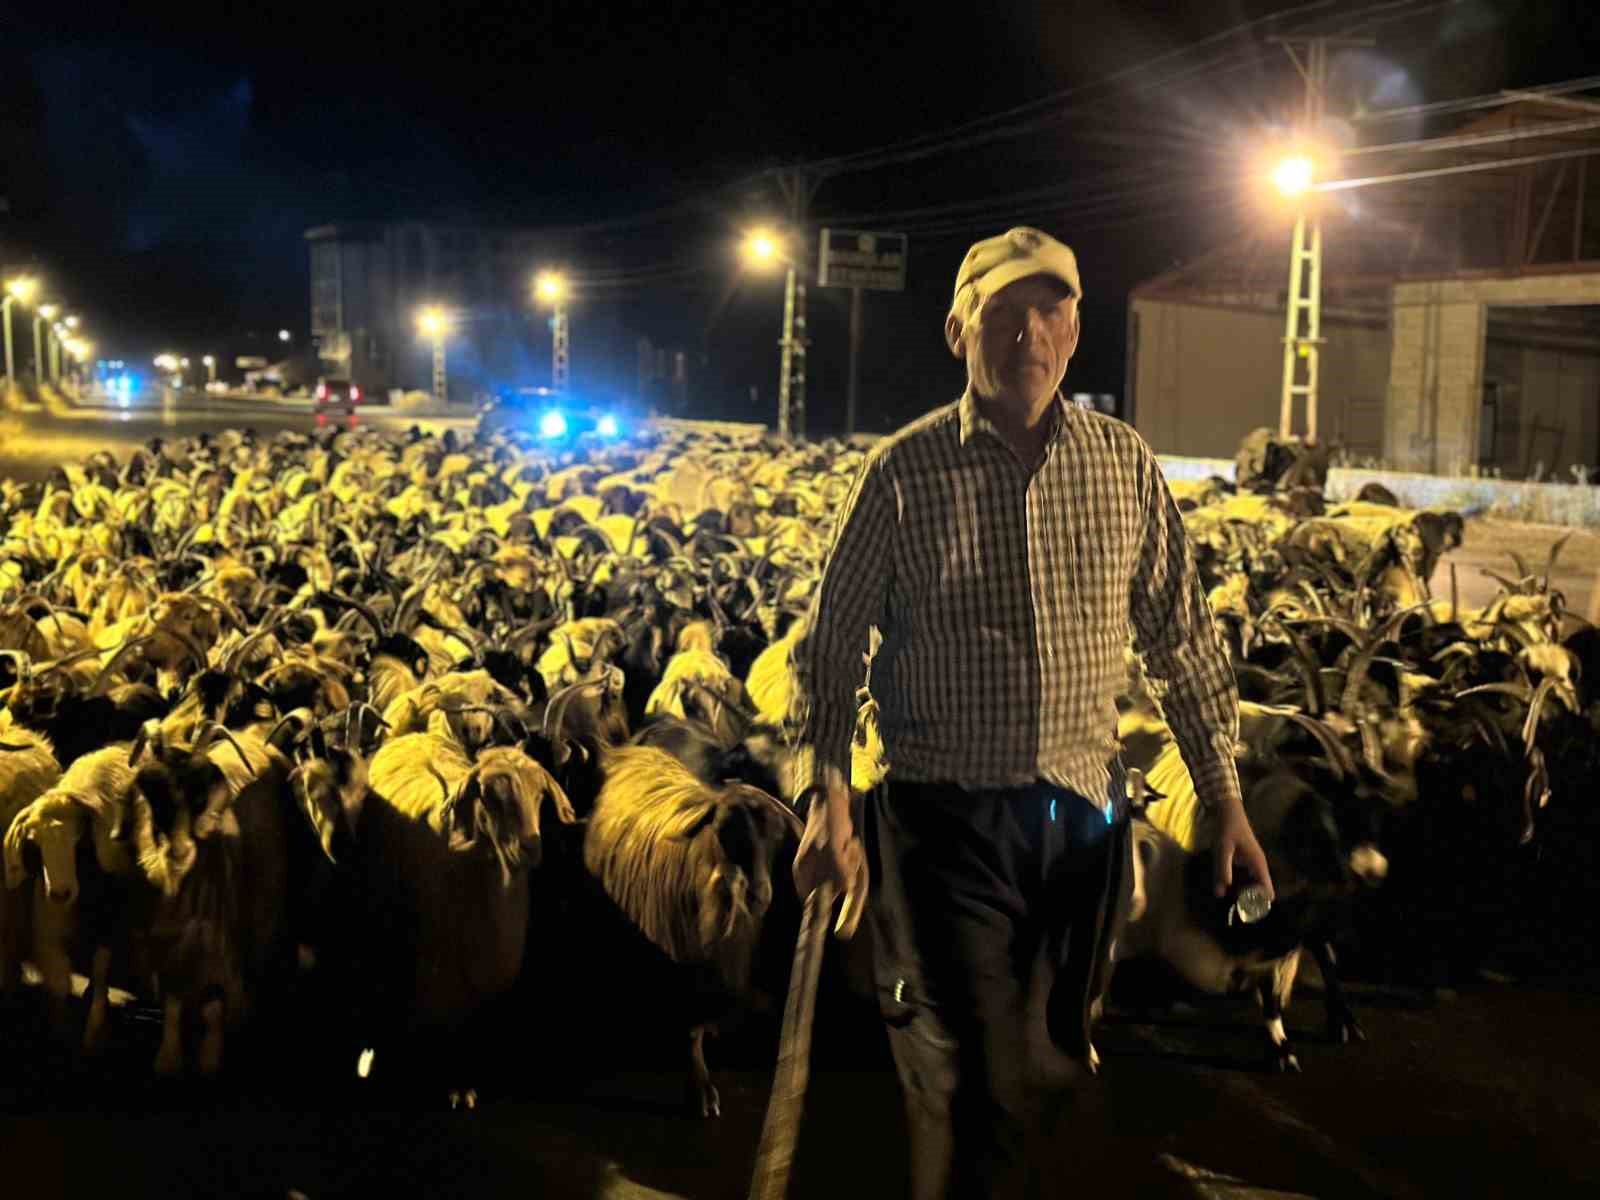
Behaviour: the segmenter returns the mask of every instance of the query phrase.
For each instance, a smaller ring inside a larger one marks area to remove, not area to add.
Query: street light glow
[[[38,282],[35,278],[23,276],[6,281],[5,288],[6,293],[18,302],[25,304],[29,304],[38,289]]]
[[[202,361],[203,364],[208,367],[214,366],[216,361],[213,355],[207,355],[203,356]]]
[[[747,234],[743,244],[743,253],[747,261],[757,266],[769,265],[778,258],[779,246],[776,237],[766,229],[756,229]]]
[[[428,306],[419,311],[417,318],[417,327],[424,336],[437,340],[446,333],[449,323],[447,315],[440,306]]]
[[[59,311],[59,306],[54,304],[43,304],[38,307],[38,313],[44,320],[52,322],[54,321]]]
[[[1272,171],[1272,181],[1282,196],[1295,197],[1303,194],[1311,187],[1314,176],[1314,166],[1311,160],[1303,155],[1294,155],[1280,161]]]
[[[291,341],[291,334],[289,330],[285,329],[280,329],[278,333],[278,337],[281,342],[287,343]]]
[[[64,325],[69,329],[76,330],[80,324],[79,318],[75,315],[69,315],[64,318]]]
[[[568,287],[565,277],[557,272],[548,271],[540,273],[536,281],[536,294],[541,301],[551,304],[558,304],[566,298]]]

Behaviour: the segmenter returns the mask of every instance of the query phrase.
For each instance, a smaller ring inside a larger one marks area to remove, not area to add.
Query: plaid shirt
[[[895,778],[953,783],[974,789],[1022,786],[1046,779],[1104,806],[1121,780],[1114,700],[1126,687],[1129,632],[1152,677],[1167,682],[1166,716],[1202,800],[1211,804],[1240,796],[1233,751],[1238,733],[1237,689],[1190,554],[1182,522],[1151,449],[1126,423],[1057,401],[1055,426],[1044,460],[1030,476],[967,393],[874,445],[840,514],[831,552],[814,600],[809,631],[794,649],[805,740],[819,762],[850,774],[850,747],[871,626],[883,634],[870,674],[886,755]]]

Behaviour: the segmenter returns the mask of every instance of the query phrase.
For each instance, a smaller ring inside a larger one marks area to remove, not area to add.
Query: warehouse
[[[1318,435],[1343,446],[1352,460],[1405,471],[1575,478],[1575,470],[1600,465],[1600,166],[1600,103],[1573,95],[1508,95],[1489,111],[1463,114],[1453,129],[1429,128],[1427,139],[1391,126],[1361,131],[1364,147],[1345,153],[1337,179],[1412,178],[1318,196],[1323,232]],[[1132,420],[1161,453],[1230,457],[1244,432],[1279,422],[1292,218],[1281,212],[1271,221],[1257,213],[1257,230],[1135,288],[1130,298],[1128,379]],[[1304,411],[1297,407],[1294,429],[1304,431]]]

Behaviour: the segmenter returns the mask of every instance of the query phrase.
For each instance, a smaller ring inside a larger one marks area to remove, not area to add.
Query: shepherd
[[[1021,1196],[1038,1185],[1038,1150],[1084,1072],[1095,1067],[1089,1022],[1133,888],[1129,813],[1114,727],[1130,639],[1153,683],[1215,833],[1214,887],[1221,898],[1246,878],[1271,889],[1266,860],[1243,810],[1233,754],[1239,728],[1235,678],[1213,623],[1179,515],[1152,450],[1128,424],[1067,403],[1059,389],[1080,337],[1082,289],[1075,252],[1038,229],[1019,227],[971,246],[961,263],[944,335],[969,376],[965,393],[874,445],[840,515],[806,634],[793,651],[806,741],[816,753],[816,782],[827,799],[812,804],[793,872],[801,895],[830,880],[845,898],[835,931],[848,938],[866,913],[874,954],[874,978],[907,1108],[912,1194],[918,1199]],[[882,634],[869,676],[890,778],[864,798],[858,834],[849,786],[852,737],[872,627]]]

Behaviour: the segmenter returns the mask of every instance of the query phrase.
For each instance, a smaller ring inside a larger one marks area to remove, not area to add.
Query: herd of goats
[[[102,451],[38,484],[0,483],[0,832],[0,1001],[78,1061],[103,1053],[133,1013],[160,1014],[155,1075],[216,1075],[236,1040],[291,1004],[354,1076],[417,1071],[453,1105],[476,1105],[477,1061],[494,1050],[507,996],[547,992],[572,972],[598,971],[687,1039],[692,1103],[706,1116],[721,1108],[704,1056],[707,1031],[781,988],[799,917],[788,870],[802,825],[794,805],[809,764],[796,742],[790,650],[803,629],[835,520],[865,451],[670,429],[554,457],[511,441],[354,430],[259,438],[248,432],[152,443],[122,463]],[[1534,970],[1593,960],[1585,931],[1594,898],[1600,634],[1564,609],[1545,564],[1512,563],[1493,604],[1470,613],[1427,583],[1463,530],[1457,514],[1406,511],[1376,487],[1350,504],[1327,503],[1317,462],[1266,439],[1241,458],[1240,481],[1173,484],[1241,687],[1240,768],[1252,821],[1270,857],[1278,898],[1264,921],[1231,924],[1207,892],[1206,825],[1161,716],[1160,694],[1133,656],[1120,729],[1135,811],[1135,900],[1117,958],[1161,967],[1201,993],[1255,993],[1264,1007],[1269,1062],[1299,1069],[1281,1019],[1303,950],[1320,964],[1332,1037],[1362,1037],[1339,973],[1437,987],[1492,964]],[[865,792],[890,772],[863,689],[851,782]],[[544,931],[557,924],[568,963],[553,962]]]

